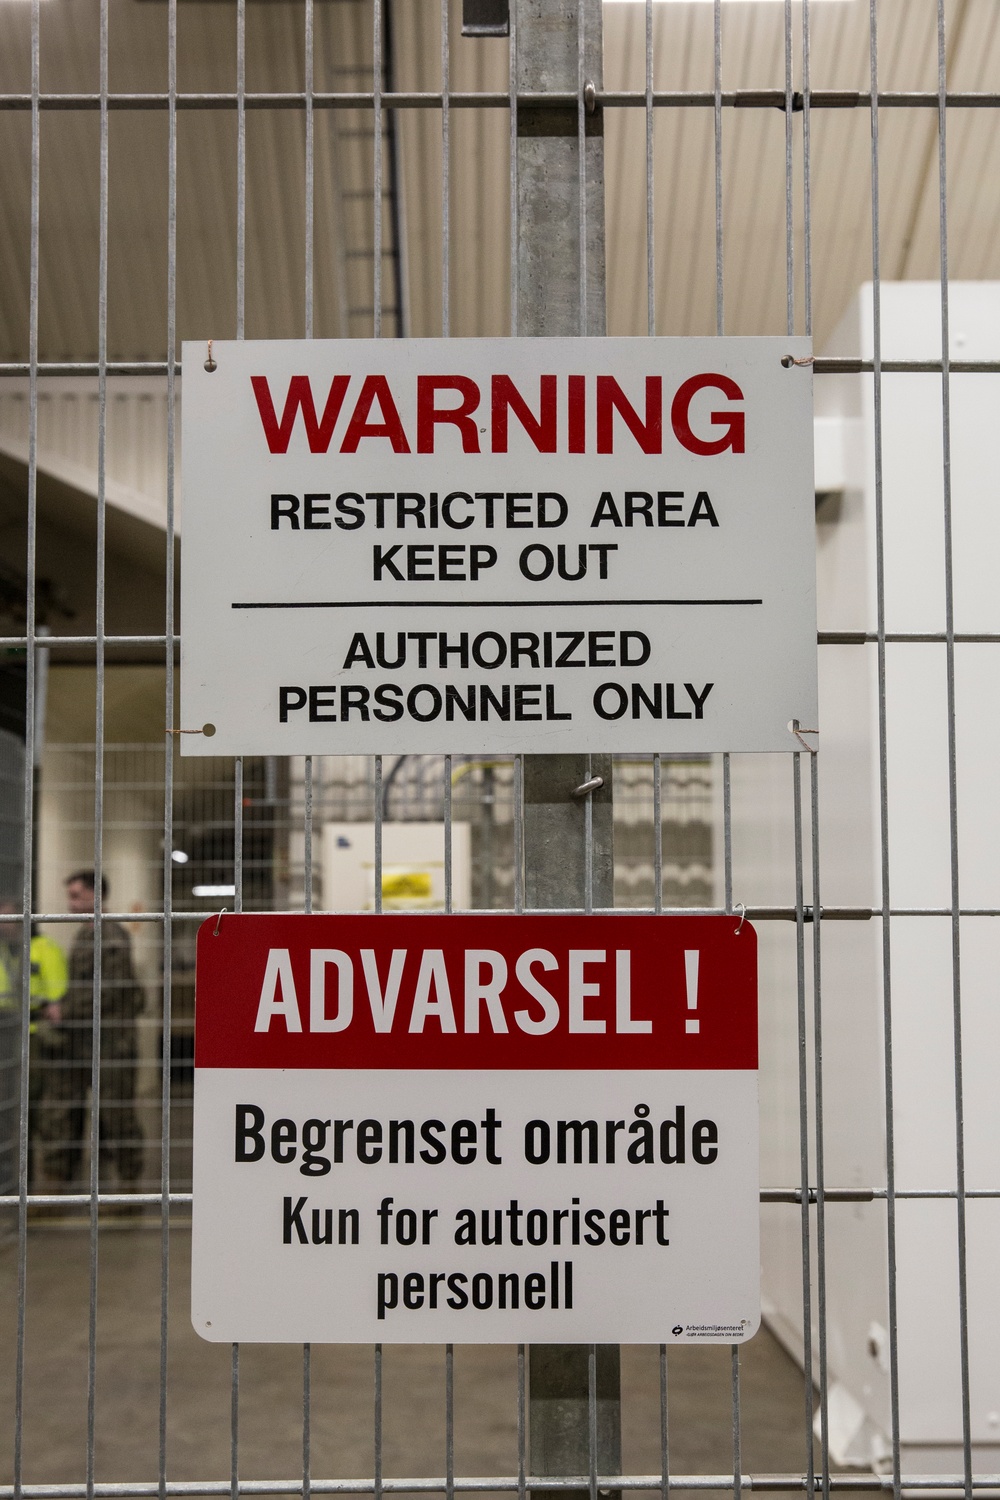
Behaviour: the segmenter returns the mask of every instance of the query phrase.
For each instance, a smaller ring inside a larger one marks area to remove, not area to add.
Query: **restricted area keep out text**
[[[216,342],[213,371],[205,370],[205,344],[184,345],[182,708],[184,735],[184,754],[775,750],[795,748],[790,722],[816,726],[816,665],[811,374],[806,341],[790,339],[570,339]]]

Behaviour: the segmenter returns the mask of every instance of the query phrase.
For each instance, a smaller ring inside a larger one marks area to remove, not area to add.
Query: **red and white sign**
[[[566,338],[214,342],[211,372],[203,342],[184,345],[182,644],[181,695],[184,755],[797,750],[789,721],[816,726],[815,530],[811,342],[786,338]]]
[[[734,1342],[750,1337],[759,1324],[756,934],[733,917],[226,915],[199,930],[197,969],[192,1316],[197,1332],[217,1341],[424,1342]]]

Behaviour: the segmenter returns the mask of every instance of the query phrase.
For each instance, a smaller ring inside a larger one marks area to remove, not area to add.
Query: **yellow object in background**
[[[382,872],[382,888],[383,906],[388,905],[397,908],[403,908],[426,905],[431,902],[433,891],[432,876],[430,870],[396,866]]]
[[[30,995],[33,1006],[57,1001],[63,998],[68,987],[68,961],[62,948],[53,940],[43,935],[38,935],[31,938],[30,951],[31,977],[30,984]]]

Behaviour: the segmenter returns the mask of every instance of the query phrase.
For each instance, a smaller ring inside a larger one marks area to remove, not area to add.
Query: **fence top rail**
[[[1000,374],[1000,359],[979,360],[903,359],[896,360],[849,357],[816,356],[812,361],[813,373],[820,375],[877,374],[881,376],[893,374]],[[171,370],[167,360],[125,361],[42,361],[19,360],[0,362],[0,378],[58,378],[70,376],[144,377],[165,379]],[[181,377],[181,361],[176,361],[173,366],[174,377]]]
[[[790,921],[811,924],[815,918],[812,906],[748,906],[738,903],[739,911],[735,914],[724,907],[664,907],[656,911],[648,907],[592,906],[593,914],[602,916],[695,917],[743,916],[752,921]],[[195,911],[176,911],[101,912],[102,920],[122,923],[206,920],[217,913],[218,907]],[[887,914],[891,918],[918,917],[1000,917],[1000,907],[890,907]],[[866,921],[883,916],[881,907],[820,907],[819,921]],[[28,917],[33,923],[79,923],[97,920],[94,914],[31,912]],[[491,916],[524,915],[513,908],[491,908],[487,911],[470,908],[469,914]],[[580,915],[578,906],[544,907],[544,915]],[[23,925],[24,913],[0,912],[0,924]],[[303,915],[301,908],[279,911],[269,908],[255,915],[280,916]],[[432,918],[442,913],[415,911],[407,916]],[[351,916],[351,912],[323,912],[327,915]]]
[[[0,111],[31,111],[36,101],[40,110],[99,110],[105,105],[111,111],[206,110],[267,109],[374,109],[374,91],[248,91],[242,92],[127,92],[117,91],[41,92],[35,97],[29,92],[0,94]],[[381,92],[378,99],[382,109],[443,109],[445,99],[450,109],[509,109],[511,92],[498,90],[456,91],[421,90]],[[679,108],[715,108],[717,97],[713,90],[653,90],[648,97],[645,90],[599,90],[593,101],[598,108]],[[841,90],[815,90],[808,93],[791,91],[792,113],[815,109],[871,109],[871,91]],[[719,96],[723,108],[787,110],[789,96],[783,88],[723,90]],[[935,90],[878,91],[878,108],[941,108],[941,95]],[[572,90],[524,91],[515,96],[518,107],[557,109],[578,106],[583,96]],[[944,94],[945,108],[993,108],[1000,104],[1000,91],[950,90]]]
[[[222,1481],[124,1482],[29,1484],[0,1486],[0,1500],[122,1500],[127,1498],[161,1496],[302,1495],[302,1480],[226,1480]],[[313,1494],[438,1493],[518,1492],[523,1489],[578,1491],[588,1485],[587,1475],[527,1476],[473,1476],[391,1477],[343,1479],[310,1479],[309,1491]],[[805,1474],[741,1474],[742,1489],[776,1493],[822,1492],[827,1484],[833,1490],[893,1493],[893,1475],[864,1472],[812,1477]],[[662,1492],[664,1485],[673,1490],[732,1491],[734,1475],[732,1471],[722,1474],[686,1474],[596,1475],[599,1489]],[[956,1474],[903,1473],[899,1478],[903,1489],[961,1494],[967,1490],[967,1477]],[[1000,1474],[984,1472],[971,1475],[972,1488],[979,1492],[1000,1489]]]

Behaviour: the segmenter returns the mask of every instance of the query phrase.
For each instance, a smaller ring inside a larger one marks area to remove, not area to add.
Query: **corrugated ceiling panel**
[[[165,341],[167,312],[167,119],[162,113],[144,113],[131,116],[117,113],[109,117],[109,221],[108,342],[128,358],[143,358],[143,351]],[[138,159],[144,165],[141,171],[133,170]]]
[[[1000,222],[1000,179],[996,112],[970,109],[949,112],[946,159],[947,171],[949,270],[954,277],[987,279],[997,275],[998,262],[996,232]],[[996,8],[977,7],[967,2],[954,8],[956,25],[948,40],[948,87],[978,90],[994,88],[1000,75],[1000,27]],[[930,116],[925,168],[920,191],[911,204],[913,233],[899,274],[917,278],[936,277],[939,271],[940,175],[936,116]]]
[[[406,227],[410,332],[418,336],[434,336],[441,334],[442,263],[441,205],[442,175],[441,119],[437,112],[415,111],[402,114],[398,128],[403,170]],[[414,191],[411,184],[420,185]]]
[[[509,152],[509,122],[506,112],[466,111],[453,121],[452,192],[452,328],[455,333],[499,336],[509,332],[510,248],[509,193],[496,191],[496,184],[507,184]]]
[[[815,339],[821,348],[843,313],[857,287],[871,277],[872,266],[870,202],[870,127],[868,111],[817,111],[812,118],[812,272]]]
[[[236,147],[236,117],[228,112],[182,112],[178,117],[178,225],[177,229],[178,337],[233,337],[236,325],[235,308],[236,228],[235,217]],[[165,347],[162,334],[158,348]]]
[[[98,325],[99,183],[99,121],[96,114],[47,113],[41,121],[40,250],[39,345],[51,359],[80,357],[85,350],[96,350]]]
[[[0,156],[4,163],[0,204],[0,263],[3,267],[3,294],[0,298],[0,352],[26,346],[28,337],[30,254],[30,243],[24,231],[30,217],[31,173],[31,123],[28,115],[0,114]]]
[[[304,227],[305,179],[304,114],[298,113],[253,112],[246,121],[247,157],[255,164],[248,176],[247,211],[247,337],[287,337],[304,335],[304,282],[305,244]]]
[[[726,315],[726,331],[739,334],[785,332],[787,287],[785,236],[786,197],[785,184],[785,123],[783,113],[756,111],[727,133],[724,143],[724,196]]]
[[[647,331],[646,297],[647,281],[644,204],[646,176],[645,136],[645,117],[640,111],[607,111],[605,121],[606,220],[610,231],[607,237],[607,295],[609,332],[640,333]],[[614,228],[623,221],[637,224],[641,232],[622,236]],[[637,204],[641,206],[639,218],[635,211]]]
[[[437,336],[442,330],[442,120],[439,110],[400,112],[397,122],[403,186],[403,212],[406,226],[409,321],[409,332],[418,336]],[[441,21],[436,5],[398,4],[394,10],[396,86],[404,90],[436,90],[441,84]],[[453,23],[450,88],[455,89],[455,73],[461,74],[463,61]]]
[[[97,351],[98,116],[47,112],[43,115],[40,333],[43,358],[93,358]],[[166,116],[115,114],[110,130],[110,354],[116,358],[162,358],[166,328]],[[746,333],[784,329],[784,113],[725,109],[723,118],[726,329]],[[658,110],[655,125],[656,327],[669,332],[711,332],[715,329],[714,131],[711,108]],[[235,332],[236,123],[233,111],[180,112],[178,123],[178,320],[181,337],[225,337]],[[247,120],[247,333],[294,336],[304,331],[304,113],[251,110]],[[454,109],[451,115],[451,310],[453,333],[505,332],[509,317],[508,113]],[[372,111],[316,111],[315,333],[370,333],[372,324]],[[812,112],[813,278],[816,335],[821,342],[861,281],[870,275],[870,146],[867,108]],[[935,111],[881,111],[881,233],[884,276],[934,276],[937,271],[937,152]],[[606,118],[609,324],[615,332],[646,331],[644,112],[609,110]],[[993,110],[949,113],[950,249],[954,275],[1000,276],[1000,140]],[[441,332],[441,114],[434,108],[400,118],[412,332]],[[30,120],[2,115],[6,171],[0,203],[0,247],[6,272],[0,316],[0,356],[26,357]],[[785,67],[782,5],[724,5],[722,82],[726,89],[783,88]],[[936,0],[879,0],[879,84],[886,90],[936,87]],[[163,90],[167,81],[167,7],[152,0],[111,0],[109,69],[113,89]],[[43,88],[92,91],[99,83],[99,8],[94,0],[63,0],[42,7]],[[235,5],[191,3],[178,6],[178,83],[185,90],[232,90],[236,83]],[[369,89],[372,69],[371,0],[324,0],[315,7],[317,89]],[[247,87],[253,89],[300,89],[304,78],[304,6],[274,0],[247,8]],[[862,0],[811,8],[812,87],[866,90],[869,72],[868,6]],[[653,72],[658,89],[712,89],[712,6],[656,5]],[[995,0],[947,0],[951,87],[990,88],[1000,73],[1000,25]],[[436,89],[441,77],[440,8],[426,0],[396,0],[394,15],[398,87]],[[644,7],[620,5],[606,9],[605,84],[641,89],[645,82]],[[451,89],[507,88],[508,45],[459,37],[460,4],[451,0]],[[30,6],[0,5],[0,89],[24,91],[30,84]],[[803,326],[801,116],[795,115],[796,318]],[[387,252],[382,274],[387,331],[392,331],[393,267]],[[794,7],[794,86],[801,86],[800,6]],[[393,248],[387,215],[384,248]]]

